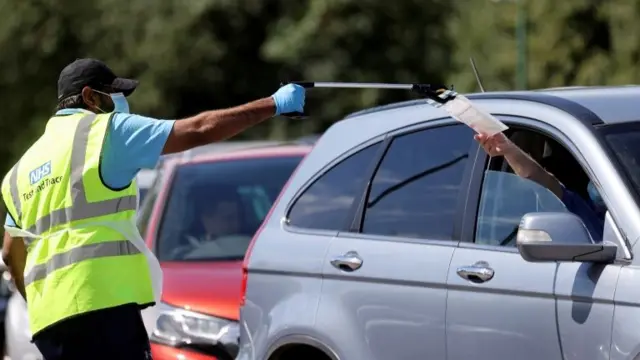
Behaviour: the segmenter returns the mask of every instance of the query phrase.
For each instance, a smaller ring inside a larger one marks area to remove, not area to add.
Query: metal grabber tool
[[[411,91],[425,97],[428,103],[434,106],[439,107],[455,98],[458,94],[452,89],[442,85],[420,84],[369,83],[346,82],[290,82],[299,85],[307,89],[316,88],[362,89],[384,89],[407,90]],[[293,118],[303,118],[309,115],[306,113],[286,113],[281,115]]]

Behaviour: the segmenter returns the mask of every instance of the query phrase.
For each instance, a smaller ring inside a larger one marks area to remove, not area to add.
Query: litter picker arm
[[[464,96],[460,95],[451,88],[442,85],[420,84],[367,83],[345,82],[292,82],[307,89],[314,88],[320,88],[363,89],[369,88],[376,89],[387,89],[406,90],[414,92],[425,98],[427,104],[439,108],[441,107],[454,118],[470,127],[477,132],[492,136],[507,129],[506,125],[486,111],[475,105],[468,99]],[[282,115],[294,118],[302,118],[308,115],[304,113],[288,113]]]
[[[441,85],[421,84],[404,84],[382,83],[368,83],[346,82],[290,82],[299,85],[306,89],[317,88],[329,88],[352,89],[383,89],[406,90],[414,92],[424,97],[433,105],[440,106],[455,98],[457,93],[451,89]],[[303,118],[309,116],[305,113],[286,113],[281,115],[293,118]]]

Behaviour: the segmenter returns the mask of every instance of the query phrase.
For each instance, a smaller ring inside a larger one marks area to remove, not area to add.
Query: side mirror
[[[523,216],[518,230],[516,242],[522,258],[530,262],[577,262],[612,263],[616,258],[617,246],[610,243],[594,244],[590,235],[581,219],[572,213],[560,212],[546,212],[544,213],[529,213]]]

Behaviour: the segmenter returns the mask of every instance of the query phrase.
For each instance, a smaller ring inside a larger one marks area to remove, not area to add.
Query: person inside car
[[[546,170],[524,151],[515,144],[502,132],[492,136],[484,134],[476,134],[475,138],[485,150],[490,157],[503,156],[509,165],[518,176],[535,182],[548,189],[560,199],[569,211],[581,218],[594,241],[601,243],[604,229],[604,216],[606,212],[606,206],[597,190],[590,180],[587,189],[589,197],[585,198],[568,189],[552,174]]]
[[[186,242],[185,246],[181,246],[178,251],[182,256],[193,257],[206,256],[205,252],[211,256],[220,257],[233,257],[245,251],[252,234],[243,227],[246,222],[244,214],[242,200],[234,187],[225,187],[209,185],[206,189],[197,192],[201,198],[194,199],[195,211],[195,217],[191,227],[184,236]],[[202,198],[202,194],[211,193],[211,187],[216,191],[211,197]]]
[[[206,241],[212,241],[222,236],[237,234],[241,232],[242,214],[242,203],[234,189],[232,189],[233,193],[226,191],[220,191],[212,201],[208,201],[200,206],[197,215],[197,225],[198,231],[193,234],[187,236],[199,242]]]

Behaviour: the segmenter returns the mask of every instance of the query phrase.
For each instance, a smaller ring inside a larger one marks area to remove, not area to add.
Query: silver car
[[[640,359],[640,258],[634,254],[640,252],[640,87],[630,86],[472,94],[467,97],[511,127],[505,134],[560,180],[564,187],[585,198],[590,179],[607,205],[602,212],[602,240],[593,238],[578,215],[569,212],[563,201],[535,182],[516,176],[502,157],[490,158],[473,138],[474,131],[421,100],[362,111],[332,125],[295,172],[257,234],[245,259],[239,360],[289,360],[298,359],[399,360],[428,359],[441,360]]]

